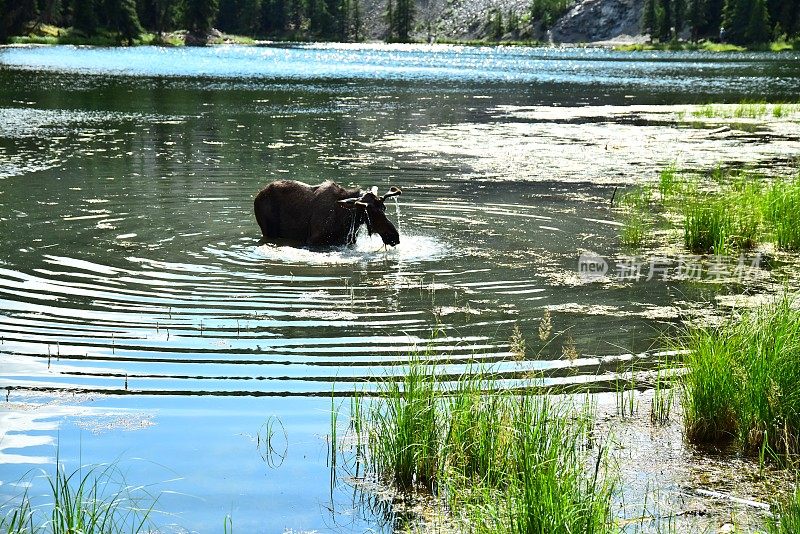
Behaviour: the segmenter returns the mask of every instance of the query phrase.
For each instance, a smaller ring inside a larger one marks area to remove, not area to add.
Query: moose
[[[270,239],[284,239],[312,246],[330,246],[353,245],[359,228],[365,223],[369,234],[378,233],[386,245],[396,246],[399,242],[399,232],[386,216],[385,200],[401,194],[402,190],[393,186],[384,196],[378,196],[376,187],[366,193],[358,188],[347,189],[334,182],[327,181],[315,186],[292,180],[278,180],[270,183],[255,196],[254,203],[255,216],[264,237]]]

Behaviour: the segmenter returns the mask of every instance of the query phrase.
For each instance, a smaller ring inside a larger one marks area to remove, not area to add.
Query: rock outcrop
[[[644,0],[580,0],[553,25],[549,34],[537,23],[521,24],[515,31],[507,33],[502,38],[516,40],[551,40],[557,43],[584,43],[615,40],[639,35]],[[490,18],[496,12],[501,13],[504,20],[508,20],[509,13],[515,13],[519,21],[528,21],[531,4],[531,0],[416,0],[415,29],[411,37],[417,41],[440,40],[470,40],[486,38],[490,28]],[[384,40],[387,32],[386,15],[387,0],[361,0],[363,9],[364,34],[367,39]]]
[[[572,43],[605,41],[617,39],[621,36],[635,36],[641,33],[641,22],[644,6],[644,0],[584,0],[577,4],[556,22],[551,29],[551,35],[554,42]]]

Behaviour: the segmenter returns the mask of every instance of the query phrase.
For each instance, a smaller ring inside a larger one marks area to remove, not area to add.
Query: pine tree
[[[284,36],[288,30],[289,20],[289,8],[291,4],[282,0],[264,0],[261,5],[261,10],[259,26],[257,33],[269,36]]]
[[[655,10],[655,34],[662,43],[670,39],[672,32],[672,14],[670,0],[657,0]]]
[[[36,19],[38,15],[38,7],[35,0],[0,0],[0,42],[5,42],[10,36],[22,33],[26,25]]]
[[[134,39],[139,37],[143,31],[137,14],[135,0],[115,0],[110,7],[110,17],[112,24],[112,28],[119,33],[121,41],[125,42],[129,45],[132,44]]]
[[[333,18],[329,12],[327,3],[323,0],[308,0],[307,6],[306,17],[308,21],[308,28],[310,33],[318,37],[329,37],[331,33]]]
[[[360,0],[351,0],[351,13],[352,11],[351,19],[351,23],[353,39],[356,43],[357,42],[361,41],[362,19],[360,3]]]
[[[414,4],[413,0],[396,0],[396,7],[394,13],[394,32],[399,42],[408,42],[412,28],[412,26],[414,15]]]
[[[673,32],[672,38],[677,40],[681,31],[684,27],[686,23],[686,5],[685,0],[672,0],[673,4]]]
[[[98,26],[98,20],[96,12],[96,4],[94,0],[73,0],[72,10],[73,12],[73,19],[72,26],[77,30],[85,34],[90,36],[96,33]]]
[[[764,0],[754,0],[751,7],[749,21],[745,33],[745,40],[748,44],[753,43],[764,43],[769,42],[771,38],[769,14]]]
[[[57,25],[61,24],[62,20],[63,5],[61,0],[40,0],[38,3],[38,20],[44,23]]]
[[[206,42],[208,34],[217,15],[218,7],[218,0],[186,0],[184,8],[184,21],[188,30],[190,35],[197,39],[198,44]]]
[[[723,12],[723,19],[722,24],[726,41],[737,44],[746,44],[746,33],[750,18],[750,12],[752,9],[752,0],[726,0]]]
[[[705,0],[690,0],[688,8],[688,22],[691,32],[691,39],[693,42],[697,42],[700,34],[706,22],[705,15],[705,11],[706,7]]]
[[[502,38],[504,33],[502,13],[498,10],[496,10],[492,19],[491,28],[491,35],[493,40],[498,41]]]
[[[722,24],[723,12],[725,0],[702,0],[705,5],[703,18],[705,22],[698,28],[698,35],[703,36],[713,37],[715,38],[719,36]]]
[[[386,20],[388,25],[387,32],[387,41],[391,42],[395,40],[395,18],[393,2],[392,0],[387,0]]]
[[[652,40],[654,32],[655,26],[655,0],[645,0],[645,4],[643,12],[642,21],[642,32],[645,33],[650,34]]]

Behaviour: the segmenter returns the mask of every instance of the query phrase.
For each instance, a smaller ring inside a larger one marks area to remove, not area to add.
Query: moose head
[[[355,211],[356,227],[365,221],[369,235],[378,233],[386,245],[396,246],[399,242],[399,234],[395,227],[386,216],[385,200],[403,194],[399,188],[392,186],[386,194],[378,196],[376,186],[371,191],[364,193],[359,197],[350,198],[338,201],[340,206]]]

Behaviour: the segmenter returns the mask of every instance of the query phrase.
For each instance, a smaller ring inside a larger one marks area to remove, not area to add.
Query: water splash
[[[266,261],[283,264],[326,265],[347,265],[380,262],[387,260],[408,263],[434,261],[450,256],[451,252],[445,244],[430,236],[414,235],[403,236],[402,242],[395,247],[388,247],[384,252],[384,245],[381,238],[377,235],[371,237],[359,232],[354,247],[347,246],[316,249],[281,246],[268,243],[257,247],[252,255],[243,253],[240,259],[245,258],[253,262],[261,262]]]
[[[396,225],[398,232],[398,233],[402,233],[401,230],[402,230],[401,225],[401,219],[399,203],[397,196],[393,197],[392,197],[394,201],[396,214]]]

